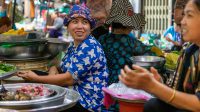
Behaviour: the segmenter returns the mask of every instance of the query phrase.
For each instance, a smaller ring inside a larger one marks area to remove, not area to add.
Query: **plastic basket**
[[[143,112],[144,106],[144,102],[140,103],[142,102],[139,102],[135,101],[137,102],[132,102],[118,101],[119,103],[119,112]]]

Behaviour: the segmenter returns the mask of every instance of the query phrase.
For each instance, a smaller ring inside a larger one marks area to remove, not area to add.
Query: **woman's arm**
[[[174,90],[159,82],[154,80],[152,83],[151,81],[152,85],[147,91],[148,92],[155,95],[155,96],[164,101],[180,109],[181,109],[189,110],[195,112],[200,112],[200,101],[197,96],[193,94],[189,94],[177,91]],[[171,100],[170,102],[168,101]],[[174,98],[173,96],[174,94]]]
[[[182,46],[181,43],[180,43],[176,41],[174,41],[167,37],[165,37],[168,42],[172,42],[175,46]]]
[[[27,80],[40,83],[44,83],[53,84],[61,86],[70,86],[74,84],[74,81],[71,74],[68,72],[60,74],[55,75],[41,76],[38,75],[31,71],[21,71],[17,74],[20,78],[21,77]]]
[[[47,26],[47,29],[56,29],[56,27],[54,26]]]
[[[59,74],[59,72],[56,66],[53,66],[49,68],[49,75],[54,75]]]
[[[157,74],[151,70],[151,72],[141,67],[138,66],[134,66],[132,67],[136,70],[132,70],[127,66],[121,71],[121,75],[119,77],[120,80],[126,85],[133,88],[142,89],[154,95],[160,99],[180,109],[184,109],[196,112],[200,112],[200,101],[197,96],[194,95],[176,91],[172,89],[161,83],[154,78]],[[137,72],[134,71],[137,70]]]

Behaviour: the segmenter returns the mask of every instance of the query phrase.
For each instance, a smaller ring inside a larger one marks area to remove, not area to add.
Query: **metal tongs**
[[[2,80],[1,79],[1,84],[0,95],[4,95],[7,91],[8,92],[7,88],[6,90],[3,84]]]

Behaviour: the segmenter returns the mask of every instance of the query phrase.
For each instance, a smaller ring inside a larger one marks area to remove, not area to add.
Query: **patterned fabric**
[[[129,58],[133,56],[140,55],[153,55],[155,54],[151,52],[151,47],[149,46],[144,45],[144,44],[135,38],[131,38],[130,36],[123,34],[112,34],[109,33],[101,36],[100,35],[99,41],[103,47],[103,49],[106,55],[108,70],[109,68],[109,79],[108,83],[109,85],[113,83],[115,83],[119,81],[118,76],[120,73],[120,69],[124,67],[124,65],[127,65],[131,66],[132,64]]]
[[[200,51],[199,47],[193,44],[190,47],[185,50],[183,54],[180,58],[178,62],[179,62],[177,69],[177,71],[173,80],[175,81],[171,82],[173,83],[168,85],[171,86],[174,88],[184,92],[192,94],[196,94],[200,101],[200,60]]]
[[[75,84],[73,87],[74,90],[78,91],[81,96],[79,103],[85,108],[91,111],[99,111],[99,110],[103,103],[102,102],[104,96],[103,95],[102,87],[104,87],[107,85],[108,71],[106,64],[106,59],[104,53],[100,44],[94,37],[90,36],[89,37],[76,47],[72,43],[69,47],[62,61],[61,66],[61,70],[64,72],[70,72],[72,75],[75,82]]]
[[[85,5],[73,5],[73,6],[70,11],[68,16],[64,19],[64,25],[66,25],[67,26],[71,20],[78,17],[82,17],[86,19],[90,22],[91,28],[94,28],[96,24],[96,23],[95,19],[92,18],[90,11]]]
[[[145,23],[145,19],[143,15],[134,13],[133,8],[130,2],[128,1],[130,0],[115,0],[114,2],[113,0],[112,6],[110,12],[110,14],[107,20],[106,19],[106,24],[111,24],[113,22],[117,23],[121,23],[124,26],[133,28],[133,30],[139,30],[144,26],[146,22]]]

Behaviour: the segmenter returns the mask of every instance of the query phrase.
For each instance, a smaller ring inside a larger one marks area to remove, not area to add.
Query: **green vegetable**
[[[0,63],[0,74],[2,74],[6,72],[10,72],[11,71],[16,70],[16,67],[12,65]]]
[[[179,57],[179,55],[175,53],[168,53],[165,58],[166,60],[165,66],[168,70],[169,69],[175,70],[177,65],[177,61]]]
[[[0,70],[0,74],[2,74],[7,73],[3,70]]]

